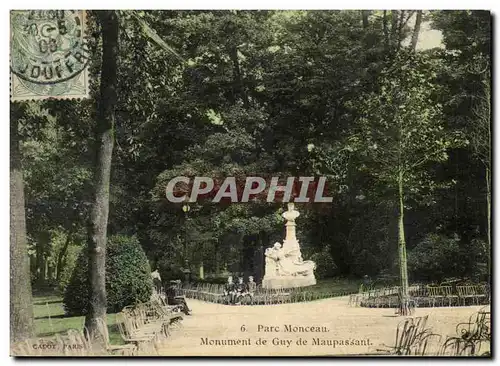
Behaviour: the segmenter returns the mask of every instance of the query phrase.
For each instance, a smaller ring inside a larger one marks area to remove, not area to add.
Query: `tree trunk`
[[[199,267],[199,278],[203,280],[204,278],[204,265],[203,261],[201,261]]]
[[[58,254],[56,265],[56,281],[59,282],[61,277],[62,268],[65,256],[66,256],[67,250],[71,241],[72,234],[68,233],[64,244],[63,247]]]
[[[411,49],[415,52],[416,48],[420,31],[422,19],[422,15],[423,11],[422,10],[418,10],[416,14],[416,19],[411,42]]]
[[[399,252],[400,272],[401,288],[400,297],[400,315],[404,316],[409,315],[408,276],[407,267],[406,242],[405,240],[404,217],[404,201],[403,178],[403,174],[401,170],[398,177],[399,199],[399,211],[398,234],[398,244]]]
[[[36,246],[36,263],[37,269],[36,288],[43,288],[46,282],[46,264],[45,257],[47,248],[50,242],[50,234],[47,232],[39,232],[36,237],[37,241]]]
[[[363,28],[366,29],[367,29],[369,24],[369,20],[368,19],[370,14],[370,10],[361,10],[362,16],[362,20]]]
[[[214,269],[215,267],[215,273],[218,275],[220,272],[220,255],[219,251],[220,243],[220,239],[216,239],[214,254],[215,260]]]
[[[10,152],[10,264],[10,322],[11,342],[17,342],[33,336],[33,310],[29,260],[27,248],[27,242],[25,208],[24,187],[19,136],[18,133],[18,120],[17,116],[11,117],[10,135],[11,133]]]
[[[390,40],[391,48],[395,46],[395,42],[397,38],[398,34],[399,26],[398,28],[399,14],[400,14],[398,10],[391,10],[391,21]]]
[[[249,101],[243,83],[240,64],[238,57],[238,51],[236,46],[231,46],[229,50],[230,57],[232,61],[233,65],[233,71],[235,87],[234,89],[237,91],[246,109],[249,107]]]
[[[114,137],[114,127],[115,119],[114,108],[116,100],[117,59],[118,49],[118,19],[115,11],[96,11],[101,24],[103,49],[102,58],[99,107],[97,119],[96,134],[96,148],[97,152],[94,175],[94,200],[91,210],[88,232],[89,280],[90,288],[89,309],[85,319],[85,324],[90,340],[100,339],[98,328],[98,318],[106,323],[106,312],[105,263],[109,201],[110,177]]]
[[[383,25],[384,43],[384,48],[386,52],[388,51],[389,47],[389,42],[390,44],[389,38],[388,19],[387,12],[385,9],[383,12]]]
[[[487,263],[487,267],[488,281],[491,282],[491,174],[489,166],[486,166],[486,171],[487,201],[487,252],[488,259]]]

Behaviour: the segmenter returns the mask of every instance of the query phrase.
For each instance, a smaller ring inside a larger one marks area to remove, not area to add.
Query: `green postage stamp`
[[[10,16],[11,27],[10,38],[11,100],[16,101],[52,98],[62,99],[67,98],[84,98],[88,96],[88,80],[87,67],[89,59],[89,52],[85,39],[85,11],[81,10],[12,10]]]

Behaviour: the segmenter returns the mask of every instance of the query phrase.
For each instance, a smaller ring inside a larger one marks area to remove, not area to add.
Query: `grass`
[[[322,280],[317,280],[317,284],[313,286],[300,289],[303,291],[326,293],[335,293],[358,292],[361,281],[357,281],[346,279],[324,279]]]
[[[69,317],[64,315],[64,310],[61,296],[55,295],[44,295],[36,296],[36,294],[33,298],[34,305],[35,331],[37,337],[49,337],[59,333],[63,333],[70,329],[83,330],[84,322],[84,316]],[[116,314],[107,314],[107,321],[110,343],[115,344],[122,344],[124,343],[121,337],[116,323],[117,319]]]

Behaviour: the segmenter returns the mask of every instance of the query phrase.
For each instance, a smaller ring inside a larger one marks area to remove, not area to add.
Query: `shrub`
[[[460,240],[457,236],[452,237],[436,234],[429,234],[408,253],[408,268],[412,275],[411,278],[418,281],[421,280],[438,283],[449,277],[460,277],[463,273],[463,257],[459,246]]]
[[[122,310],[125,306],[148,301],[152,293],[152,280],[150,267],[146,256],[136,237],[117,235],[109,238],[106,251],[106,277],[107,313],[114,313]],[[89,294],[87,250],[83,249],[80,255],[68,285],[65,290],[63,302],[66,313],[73,316],[86,314],[89,306]]]
[[[71,245],[67,247],[67,251],[63,265],[61,269],[61,273],[59,277],[59,281],[57,285],[59,291],[62,293],[64,292],[70,281],[79,257],[82,250],[81,246],[75,245]]]
[[[329,246],[325,246],[321,252],[313,254],[310,259],[316,263],[316,268],[314,272],[317,279],[331,278],[335,275],[335,271],[337,267],[331,255]]]

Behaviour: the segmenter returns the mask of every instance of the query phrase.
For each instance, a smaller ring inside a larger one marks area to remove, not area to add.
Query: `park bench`
[[[487,295],[486,286],[484,285],[463,285],[461,286],[457,286],[458,295],[464,305],[468,305],[473,303],[478,305],[480,301],[486,299]]]
[[[107,326],[102,320],[103,319],[98,319],[98,327],[99,331],[103,338],[105,345],[105,349],[107,353],[113,354],[117,354],[125,356],[133,356],[137,355],[138,349],[138,345],[135,343],[127,343],[123,345],[115,345],[111,344],[109,338],[109,334]]]
[[[470,317],[468,322],[459,323],[456,328],[457,336],[448,337],[441,347],[440,355],[455,356],[489,356],[491,352],[491,314],[489,309],[485,308],[470,316]]]
[[[172,310],[176,307],[163,306],[159,301],[151,301],[131,306],[125,307],[120,314],[120,318],[121,322],[118,322],[119,327],[122,338],[125,342],[136,344],[138,348],[145,349],[167,338],[170,334],[170,330],[172,326],[179,323],[183,318],[183,313]]]
[[[161,341],[162,338],[166,338],[168,334],[167,330],[164,328],[162,319],[147,318],[146,310],[141,306],[125,307],[117,316],[118,318],[118,325],[122,339],[127,343],[132,343],[136,345],[139,351],[143,351],[145,352],[152,351],[156,352],[156,344]]]
[[[176,311],[179,306],[162,306],[159,302],[153,301],[145,303],[141,303],[135,306],[135,310],[140,314],[140,318],[143,322],[141,327],[146,328],[155,329],[157,328],[163,330],[166,336],[168,336],[168,332],[170,325],[177,321],[181,321],[183,318],[183,313]]]
[[[132,314],[126,312],[122,312],[117,315],[117,322],[121,337],[125,343],[130,343],[135,345],[138,352],[143,352],[144,354],[156,352],[156,344],[158,340],[158,335],[153,333],[145,333],[142,329],[138,328],[135,322]]]
[[[429,300],[429,306],[432,302],[432,306],[436,306],[437,305],[439,306],[443,304],[443,301],[444,297],[443,292],[440,286],[429,286],[431,285],[427,286],[427,292]]]
[[[457,333],[463,338],[467,339],[484,340],[491,340],[491,313],[489,309],[485,307],[470,317],[468,322],[463,323],[459,323],[456,328]]]
[[[451,286],[441,286],[441,291],[444,298],[448,300],[448,306],[450,306],[453,304],[458,304],[458,299],[459,299],[458,295],[453,292],[453,287]]]

